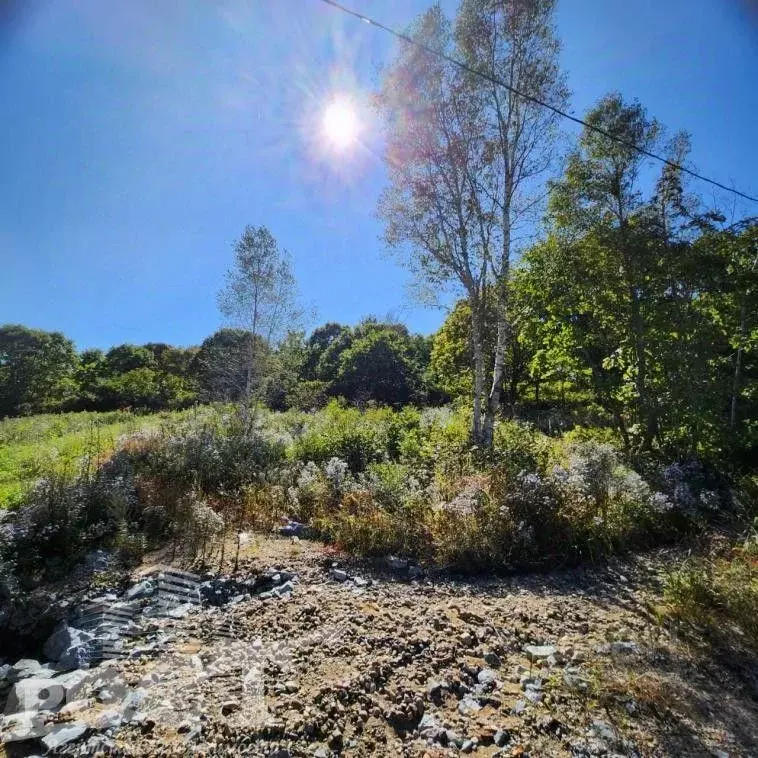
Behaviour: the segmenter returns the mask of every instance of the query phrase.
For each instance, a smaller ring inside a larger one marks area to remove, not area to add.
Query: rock
[[[34,659],[20,659],[6,672],[6,679],[12,683],[27,678],[35,676],[40,677],[51,675],[54,673],[49,667],[44,666]]]
[[[472,696],[466,695],[458,702],[458,712],[462,715],[472,715],[480,711],[482,707],[478,700]]]
[[[258,596],[262,600],[274,598],[279,598],[287,596],[294,591],[294,585],[292,581],[288,581],[283,584],[275,587],[268,591],[260,593]]]
[[[45,717],[38,712],[26,711],[17,713],[8,714],[2,719],[0,719],[0,742],[5,743],[24,741],[44,736],[49,729],[45,722]]]
[[[59,715],[68,717],[90,709],[92,705],[90,699],[77,699],[66,702],[66,704],[62,706],[58,712]]]
[[[638,645],[632,641],[617,641],[610,644],[611,654],[622,655],[630,655],[638,652]]]
[[[339,582],[345,582],[349,577],[348,573],[340,569],[334,568],[330,570],[329,575],[332,580]]]
[[[108,710],[100,713],[95,722],[95,729],[103,730],[118,728],[122,722],[122,714],[116,710]]]
[[[186,617],[196,609],[196,606],[191,603],[184,603],[171,608],[166,614],[168,617],[176,619],[181,619]]]
[[[613,727],[608,724],[608,723],[601,720],[593,720],[590,729],[593,735],[603,740],[611,742],[615,742],[617,738],[617,734]]]
[[[155,582],[149,579],[145,579],[129,588],[124,595],[126,599],[130,600],[139,599],[152,596],[156,591],[157,588]]]
[[[427,713],[421,719],[417,727],[420,736],[425,739],[430,739],[434,741],[439,741],[441,734],[445,731],[435,717]]]
[[[427,695],[434,701],[440,701],[443,695],[443,691],[449,688],[447,682],[435,680],[430,680],[427,684]]]
[[[409,579],[413,580],[417,580],[422,579],[424,575],[424,571],[420,567],[416,565],[410,565],[408,569],[408,575]]]
[[[557,653],[557,648],[552,645],[526,645],[523,649],[529,660],[533,661],[544,660]]]
[[[589,688],[590,684],[588,680],[582,676],[582,672],[579,668],[571,667],[564,670],[563,675],[564,683],[570,688],[582,692],[586,692]]]
[[[518,700],[514,705],[511,711],[513,715],[519,716],[524,714],[527,708],[527,703],[523,700]]]
[[[510,738],[509,734],[506,730],[500,729],[495,732],[493,740],[495,745],[499,747],[505,746],[508,742]]]
[[[502,664],[500,658],[497,654],[492,651],[487,651],[484,656],[484,660],[487,664],[493,668],[500,668]]]
[[[469,753],[473,752],[476,746],[474,742],[470,740],[465,740],[461,746],[461,753]]]
[[[7,698],[5,710],[6,714],[17,713],[27,711],[51,710],[63,704],[65,700],[66,691],[63,685],[57,683],[52,679],[27,678],[16,683],[11,690]]]
[[[497,680],[497,676],[495,672],[491,669],[484,669],[478,673],[477,678],[478,683],[485,686],[490,687],[494,686]]]
[[[307,529],[306,525],[296,521],[290,521],[282,527],[280,527],[279,532],[282,536],[291,537],[304,537]]]
[[[407,570],[409,565],[408,561],[392,555],[390,555],[385,558],[385,563],[388,568],[393,571],[398,572],[403,572]]]
[[[221,709],[222,715],[226,716],[230,715],[235,712],[239,711],[241,707],[239,701],[227,701],[222,704]]]
[[[616,655],[629,655],[637,653],[639,650],[638,646],[635,642],[629,641],[615,641],[617,642],[603,644],[595,648],[595,652],[602,655],[607,655],[611,654]]]
[[[54,750],[79,738],[87,731],[87,725],[80,722],[74,722],[67,724],[54,725],[47,734],[42,738],[42,742],[48,750]]]
[[[49,659],[57,662],[64,656],[70,654],[70,651],[81,648],[87,651],[87,645],[94,636],[89,633],[70,626],[64,622],[61,622],[43,645],[43,652]]]

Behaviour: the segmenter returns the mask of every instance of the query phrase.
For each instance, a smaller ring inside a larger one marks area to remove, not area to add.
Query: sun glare
[[[345,149],[357,140],[359,129],[359,123],[355,109],[349,102],[342,100],[334,100],[325,110],[322,123],[325,136],[337,149]]]

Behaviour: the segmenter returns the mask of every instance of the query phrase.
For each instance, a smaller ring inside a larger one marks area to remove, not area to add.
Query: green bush
[[[665,598],[669,615],[679,621],[706,632],[711,639],[720,640],[735,634],[758,651],[758,534],[754,530],[744,542],[733,549],[731,555],[689,560],[667,577],[665,588]]]
[[[379,409],[362,412],[357,409],[345,407],[333,400],[321,413],[312,417],[303,433],[294,442],[292,452],[295,459],[305,462],[323,463],[335,457],[346,461],[351,471],[357,473],[365,470],[369,464],[389,459],[390,455],[390,420],[394,413],[388,409]]]

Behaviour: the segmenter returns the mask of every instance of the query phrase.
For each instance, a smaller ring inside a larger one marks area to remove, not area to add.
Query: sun
[[[355,142],[360,130],[360,126],[356,111],[352,104],[346,100],[334,100],[329,104],[324,113],[322,124],[324,134],[330,143],[338,149],[345,149]]]

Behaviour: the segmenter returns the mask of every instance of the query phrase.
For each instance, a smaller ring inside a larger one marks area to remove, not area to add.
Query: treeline
[[[427,373],[432,339],[410,333],[403,324],[380,322],[369,317],[354,327],[330,322],[314,330],[307,339],[303,332],[291,332],[276,346],[241,328],[224,328],[214,333],[198,347],[176,347],[164,343],[122,344],[105,351],[94,348],[77,353],[73,342],[60,332],[48,332],[17,325],[0,326],[0,417],[62,411],[131,409],[152,411],[186,407],[198,402],[235,402],[243,399],[249,390],[253,370],[257,396],[274,410],[295,407],[307,410],[323,406],[331,397],[339,396],[357,404],[372,402],[391,405],[422,404],[445,399],[430,383]]]

